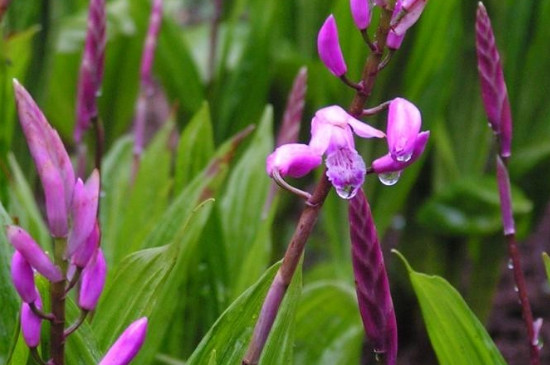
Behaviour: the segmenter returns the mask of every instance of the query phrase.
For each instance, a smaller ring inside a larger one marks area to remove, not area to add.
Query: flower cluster
[[[363,138],[387,138],[389,153],[373,161],[370,171],[380,174],[382,180],[388,183],[388,175],[399,177],[402,170],[420,157],[426,145],[430,132],[420,132],[421,122],[421,116],[419,110],[410,102],[401,98],[395,98],[389,104],[387,129],[385,133],[355,118],[338,106],[331,106],[323,108],[317,111],[312,121],[310,144],[302,144],[294,143],[282,145],[267,157],[267,172],[271,177],[288,176],[296,178],[304,176],[322,163],[322,156],[326,155],[327,176],[335,188],[339,196],[346,199],[353,198],[364,182],[367,169],[362,157],[356,152],[353,133]]]

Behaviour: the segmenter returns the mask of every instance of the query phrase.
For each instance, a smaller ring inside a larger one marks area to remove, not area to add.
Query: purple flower
[[[271,177],[276,170],[281,176],[301,177],[306,174],[321,163],[321,156],[326,154],[327,176],[335,188],[339,196],[346,199],[351,199],[363,183],[366,170],[364,162],[355,149],[353,133],[365,138],[384,138],[384,133],[354,118],[339,106],[328,106],[317,111],[312,121],[311,138],[309,145],[299,144],[287,144],[276,149],[267,159],[267,171]]]
[[[25,303],[32,303],[37,299],[37,295],[34,278],[34,274],[31,266],[19,252],[15,250],[11,263],[11,274],[14,285],[19,295]]]
[[[330,15],[323,24],[318,34],[317,42],[319,55],[322,61],[332,74],[338,77],[343,76],[347,71],[347,67],[339,43],[337,26],[333,15]]]
[[[81,141],[83,134],[90,126],[92,119],[97,117],[98,113],[97,109],[96,100],[98,94],[100,90],[103,77],[104,59],[106,39],[106,25],[105,0],[91,0],[89,8],[87,29],[85,47],[79,72],[79,77],[76,106],[77,111],[74,138],[77,143]]]
[[[500,144],[500,155],[505,158],[511,156],[512,123],[512,119],[509,100],[498,49],[497,49],[491,23],[486,10],[482,3],[479,3],[477,12],[476,25],[476,46],[478,62],[478,69],[481,85],[481,91],[483,102],[488,118],[489,123],[495,134],[498,136]]]
[[[394,173],[399,172],[410,165],[418,159],[422,154],[427,144],[430,134],[429,130],[419,133],[415,141],[415,144],[412,153],[411,158],[407,161],[398,161],[393,158],[390,153],[379,158],[372,162],[372,166],[373,172],[379,174],[383,174]]]
[[[353,19],[356,25],[359,30],[365,30],[369,26],[371,19],[371,12],[370,5],[368,0],[350,0],[350,6]]]
[[[92,230],[92,231],[87,238],[83,244],[78,247],[74,253],[71,258],[71,262],[77,267],[82,268],[86,267],[86,266],[96,250],[99,246],[100,236],[100,229],[97,219]]]
[[[144,317],[134,322],[125,330],[111,347],[105,356],[98,365],[124,365],[129,364],[139,351],[145,339],[148,321],[146,317]]]
[[[390,30],[387,37],[386,44],[389,49],[396,50],[400,48],[406,34],[404,32],[402,35],[398,35],[392,30]]]
[[[392,16],[392,21],[391,25],[396,35],[404,35],[409,28],[416,23],[423,11],[427,3],[427,0],[398,0],[396,4],[396,10]]]
[[[411,158],[421,126],[421,117],[420,112],[416,106],[410,102],[402,98],[394,98],[389,105],[387,132],[387,138],[390,154],[395,161],[402,162],[406,162]]]
[[[68,155],[58,134],[49,124],[40,109],[27,91],[14,79],[15,96],[20,122],[41,181],[45,196],[46,213],[51,234],[55,237],[66,237],[68,233],[68,213],[71,202],[75,180],[75,174]]]
[[[41,325],[42,319],[33,312],[30,307],[28,303],[23,303],[21,310],[21,329],[25,342],[30,348],[34,348],[38,346],[40,342]],[[36,293],[36,297],[35,304],[38,309],[42,309],[42,305],[41,300],[39,294],[35,289]]]
[[[94,310],[96,306],[103,289],[105,282],[107,267],[105,259],[101,249],[98,248],[94,257],[83,270],[82,275],[78,303],[80,308],[90,311]]]
[[[73,218],[72,227],[68,242],[66,257],[72,256],[86,241],[92,232],[96,221],[98,206],[100,183],[100,177],[98,171],[94,170],[85,184],[79,178],[75,185],[72,204]]]
[[[28,233],[18,226],[10,225],[7,228],[7,237],[10,242],[29,264],[41,274],[52,282],[58,282],[63,280],[63,276],[58,267],[54,265],[50,259]]]

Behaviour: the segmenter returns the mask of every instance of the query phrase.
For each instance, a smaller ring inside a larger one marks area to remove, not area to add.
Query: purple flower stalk
[[[98,365],[127,365],[138,353],[145,339],[148,321],[146,317],[144,317],[134,322],[127,328],[110,348],[105,356]]]
[[[338,36],[338,32],[336,22],[333,15],[330,15],[323,24],[318,34],[317,42],[319,57],[332,74],[338,77],[342,76],[347,72],[347,68],[341,49]]]
[[[388,278],[381,249],[369,204],[362,190],[350,201],[349,208],[350,232],[352,247],[352,257],[357,294],[360,312],[366,334],[376,354],[384,356],[385,364],[392,365],[396,364],[397,350],[397,327],[395,314],[389,286]]]
[[[28,146],[42,184],[45,196],[46,213],[51,234],[55,237],[66,237],[68,233],[68,213],[71,202],[75,180],[75,174],[70,159],[58,134],[49,124],[40,109],[27,91],[14,78],[14,89],[20,123],[26,138]]]
[[[11,263],[11,273],[13,282],[16,289],[23,302],[28,303],[32,303],[37,299],[37,295],[34,278],[34,274],[31,266],[19,252],[15,250]]]
[[[307,86],[307,68],[301,67],[295,79],[286,104],[281,127],[277,139],[276,145],[280,146],[287,143],[295,143],[298,139],[300,127],[305,101],[305,97]]]
[[[363,138],[384,138],[384,133],[356,119],[350,115],[339,106],[329,106],[317,111],[312,121],[311,138],[309,145],[299,144],[287,144],[276,149],[267,159],[267,173],[273,177],[275,172],[283,176],[302,177],[320,164],[322,155],[326,153],[327,176],[335,188],[339,196],[346,199],[351,199],[363,183],[366,171],[364,161],[355,149],[354,143],[353,132]]]
[[[476,21],[476,46],[478,62],[478,69],[481,85],[481,92],[484,105],[490,126],[499,140],[500,144],[500,155],[505,159],[511,156],[512,123],[512,119],[506,84],[504,78],[501,62],[490,20],[484,5],[480,2],[478,7]]]
[[[427,3],[427,0],[397,0],[396,6],[397,12],[394,11],[394,15],[392,17],[392,21],[391,26],[396,35],[404,35],[409,28],[416,23],[423,11]]]
[[[105,0],[90,0],[85,47],[80,67],[76,106],[76,123],[74,133],[74,138],[76,143],[80,143],[84,132],[90,127],[92,120],[98,116],[96,99],[100,91],[103,77],[106,39],[106,23]]]
[[[359,30],[363,30],[367,29],[370,24],[371,20],[371,11],[370,4],[368,0],[350,0],[350,7],[353,19],[355,24]]]
[[[82,273],[80,290],[78,302],[80,308],[89,311],[94,310],[104,287],[107,270],[106,262],[102,250],[98,248],[95,256],[84,269]]]
[[[42,319],[33,312],[30,307],[28,303],[23,303],[21,309],[21,329],[23,336],[24,340],[28,347],[33,348],[37,347],[40,343],[41,325]],[[42,309],[42,305],[40,297],[38,293],[36,293],[36,300],[34,301],[37,308],[41,310]]]
[[[98,206],[100,183],[100,177],[96,168],[85,184],[79,178],[75,185],[72,205],[73,219],[71,232],[69,237],[67,251],[65,256],[70,257],[84,244],[92,232],[96,221]]]
[[[152,77],[152,70],[154,59],[154,54],[158,40],[162,18],[162,0],[153,0],[149,23],[148,31],[146,37],[142,55],[140,73],[140,93],[136,107],[136,113],[134,123],[134,154],[140,156],[143,150],[147,108],[147,98],[152,94],[154,85]]]
[[[7,227],[7,237],[10,242],[26,261],[41,274],[53,283],[58,282],[63,280],[63,276],[58,267],[54,265],[50,259],[28,233],[18,226],[11,225]]]

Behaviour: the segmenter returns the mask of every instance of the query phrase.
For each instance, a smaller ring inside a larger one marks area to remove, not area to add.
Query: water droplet
[[[516,293],[520,291],[519,290],[517,286],[514,286],[514,290]]]
[[[507,264],[508,269],[513,270],[514,266],[512,259],[509,259],[509,260]]]
[[[407,153],[409,154],[398,155],[396,156],[396,160],[399,162],[408,162],[412,157],[412,153]]]
[[[336,192],[340,198],[347,199],[347,200],[351,199],[356,195],[356,191],[352,185],[347,185],[345,186],[339,187],[335,187]]]
[[[396,172],[382,173],[378,175],[378,177],[381,183],[385,185],[390,186],[395,185],[398,181],[400,177],[402,171],[398,171]]]

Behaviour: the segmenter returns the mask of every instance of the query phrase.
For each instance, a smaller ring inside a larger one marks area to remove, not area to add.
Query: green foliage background
[[[108,2],[108,35],[105,74],[99,108],[106,129],[107,153],[104,158],[102,207],[103,245],[109,264],[108,284],[93,320],[68,347],[76,363],[94,363],[129,322],[145,314],[151,318],[149,337],[135,364],[199,364],[236,364],[244,352],[264,294],[294,227],[301,202],[281,191],[270,206],[264,207],[271,183],[265,173],[265,157],[271,150],[293,79],[301,65],[308,67],[308,90],[300,140],[309,139],[309,120],[316,109],[331,104],[347,106],[354,94],[330,74],[319,61],[316,52],[316,33],[329,12],[335,14],[351,79],[358,77],[368,51],[352,22],[347,0],[224,0],[214,67],[209,70],[211,20],[214,13],[213,1],[164,0],[165,14],[153,72],[174,111],[149,145],[134,186],[129,185],[132,143],[129,135],[138,87],[138,70],[150,6],[148,0],[112,0]],[[505,249],[500,233],[500,216],[492,159],[494,145],[481,104],[475,54],[474,22],[477,0],[430,0],[418,24],[409,31],[402,47],[379,77],[370,106],[401,95],[421,108],[424,128],[432,131],[428,152],[393,187],[382,186],[374,176],[367,176],[366,188],[378,228],[388,248],[398,248],[418,270],[445,276],[461,293],[482,322],[487,317]],[[86,26],[87,0],[67,0],[34,2],[14,0],[2,24],[0,76],[0,189],[2,226],[13,219],[26,228],[46,248],[49,240],[42,216],[37,178],[15,116],[11,79],[16,76],[29,90],[71,150],[77,78]],[[292,285],[261,363],[354,364],[364,357],[362,329],[355,301],[347,224],[347,204],[331,194],[306,250],[303,274]],[[485,4],[492,19],[508,85],[514,121],[513,154],[510,165],[516,217],[523,239],[539,220],[549,200],[550,156],[550,104],[546,99],[550,85],[547,41],[550,37],[550,1],[489,0]],[[9,283],[8,264],[12,249],[0,233],[0,363],[24,364],[28,355],[18,339],[17,318],[18,299]],[[414,295],[403,265],[393,256],[386,255],[401,332],[416,321],[421,312],[401,310]],[[357,141],[366,162],[385,152],[385,143]],[[256,130],[243,140],[231,136],[253,124]],[[385,130],[385,114],[368,120],[374,125]],[[309,189],[312,178],[296,182]],[[427,281],[418,275],[414,285]],[[181,136],[175,148],[173,134]]]

